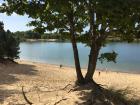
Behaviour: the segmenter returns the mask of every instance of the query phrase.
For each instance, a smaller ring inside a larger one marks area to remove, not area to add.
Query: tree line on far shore
[[[70,35],[66,33],[65,34],[51,33],[39,33],[32,30],[27,30],[29,31],[20,31],[14,32],[14,36],[20,40],[21,41],[26,41],[26,39],[57,39],[63,41],[69,39],[69,37]]]
[[[13,33],[15,38],[19,39],[19,41],[26,41],[26,39],[56,39],[60,41],[63,41],[70,40],[70,34],[68,33],[61,33],[63,34],[59,33],[54,32],[56,33],[42,33],[36,32],[32,30],[27,30],[29,31],[17,31]],[[123,37],[118,34],[114,35],[116,33],[112,33],[112,35],[109,35],[107,39],[110,41],[115,41],[113,40],[118,41],[118,40],[121,41],[129,40],[125,38],[127,37]],[[85,39],[85,35],[86,37],[88,33],[89,35],[88,31],[87,33],[79,35],[76,36],[77,40],[80,40],[78,41]],[[140,32],[136,32],[135,35],[135,39],[139,40],[140,38]],[[130,37],[128,37],[131,42],[132,38]],[[115,39],[114,37],[115,35]]]

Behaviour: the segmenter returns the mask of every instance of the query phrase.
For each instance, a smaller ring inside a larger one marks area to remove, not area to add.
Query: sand
[[[21,89],[23,85],[24,86],[24,90],[29,100],[35,104],[33,105],[78,105],[83,102],[85,101],[88,96],[89,91],[85,91],[84,93],[79,92],[81,91],[69,92],[72,88],[74,83],[76,79],[75,69],[71,67],[64,67],[60,68],[59,66],[55,65],[27,61],[19,60],[16,62],[20,63],[18,65],[16,64],[9,64],[3,65],[5,64],[0,64],[0,104],[3,105],[25,105],[27,104],[23,97]],[[129,89],[133,90],[133,94],[137,96],[134,96],[140,99],[140,74],[119,73],[115,72],[108,71],[108,72],[101,71],[100,75],[99,77],[99,72],[97,69],[94,76],[94,81],[95,79],[97,83],[99,83],[106,86],[104,87],[113,87],[117,89],[124,89],[128,87]],[[84,75],[86,71],[87,70],[82,70]],[[66,86],[68,86],[64,89],[62,89]],[[70,84],[72,85],[67,85]]]

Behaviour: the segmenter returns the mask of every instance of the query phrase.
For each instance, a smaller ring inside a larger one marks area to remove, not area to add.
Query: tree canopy
[[[37,27],[34,29],[40,33],[45,32],[46,30],[50,31],[54,31],[54,30],[59,33],[69,33],[71,37],[71,41],[72,43],[76,69],[78,82],[83,83],[83,81],[90,82],[92,81],[92,78],[96,68],[97,59],[99,58],[106,59],[109,61],[113,61],[115,62],[116,55],[117,55],[114,51],[111,53],[104,53],[99,57],[98,58],[101,47],[104,46],[106,38],[111,34],[114,35],[114,38],[119,36],[120,38],[129,42],[133,41],[134,38],[140,33],[139,28],[140,30],[140,5],[139,7],[140,1],[138,0],[106,0],[108,1],[102,0],[67,0],[69,1],[61,0],[4,0],[5,2],[1,5],[0,10],[1,12],[5,12],[9,15],[13,13],[14,12],[20,15],[22,15],[26,14],[30,17],[34,19],[34,20],[29,23],[28,25]],[[76,41],[77,43],[76,35],[80,36],[79,40],[84,43],[85,43],[90,47],[89,62],[86,76],[84,78],[81,72],[81,70],[79,56]],[[85,31],[84,31],[87,27],[89,28],[86,33]],[[81,35],[81,33],[85,33],[85,35]]]

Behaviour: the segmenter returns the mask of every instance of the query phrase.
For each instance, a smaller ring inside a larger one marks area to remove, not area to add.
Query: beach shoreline
[[[73,66],[65,65],[61,64],[50,63],[43,61],[37,61],[25,59],[18,59],[14,61],[17,62],[21,62],[19,61],[23,62],[21,61],[30,62],[44,64],[48,64],[53,66],[57,66],[60,67],[60,65],[63,65],[61,66],[68,68],[66,67],[74,69],[76,68]],[[120,73],[124,73],[133,74],[140,75],[140,72],[137,72],[132,70],[131,72],[129,71],[123,71],[118,69],[114,69],[102,68],[96,68],[96,71],[107,72],[111,72]],[[85,67],[81,67],[81,69],[86,71],[88,69]]]
[[[76,76],[75,69],[71,67],[67,67],[63,66],[62,67],[61,69],[59,65],[55,65],[44,63],[34,62],[22,60],[17,60],[15,61],[19,64],[0,64],[0,72],[1,70],[0,77],[0,104],[3,105],[8,105],[9,103],[13,103],[9,105],[25,104],[26,103],[21,92],[21,87],[24,86],[24,90],[26,93],[29,99],[32,102],[36,103],[36,105],[44,105],[44,103],[48,103],[45,105],[54,105],[54,103],[64,98],[67,99],[59,104],[60,105],[65,105],[69,102],[69,105],[75,105],[76,102],[81,103],[84,101],[79,98],[83,95],[79,95],[81,91],[77,91],[69,93],[67,92],[71,89],[71,85],[70,85],[65,89],[67,90],[59,90],[63,88],[69,84],[74,84],[76,80]],[[101,84],[106,87],[113,87],[116,89],[124,89],[129,87],[133,92],[134,96],[140,99],[140,85],[139,83],[140,79],[140,75],[127,73],[120,73],[109,71],[108,72],[100,71],[100,75],[99,76],[99,71],[97,70],[94,75],[94,79],[97,83]],[[82,72],[84,76],[86,72],[86,71],[82,69]]]

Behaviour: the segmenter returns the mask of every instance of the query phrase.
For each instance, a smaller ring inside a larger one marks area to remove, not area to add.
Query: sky
[[[29,18],[27,17],[29,16],[20,16],[14,13],[13,15],[9,16],[5,15],[7,14],[0,13],[0,22],[1,20],[4,24],[4,29],[7,30],[9,29],[11,32],[22,31],[24,31],[29,30],[34,28],[32,27],[27,26],[27,23],[33,19]]]
[[[4,24],[4,29],[7,30],[9,29],[11,32],[22,31],[24,31],[29,30],[34,28],[32,27],[27,26],[27,23],[33,19],[29,18],[28,17],[27,15],[23,16],[20,16],[16,14],[15,13],[10,16],[8,16],[4,13],[0,13],[0,22],[1,20]],[[3,0],[0,0],[0,6],[1,4]]]

